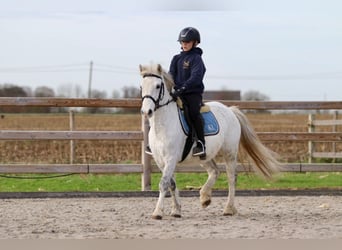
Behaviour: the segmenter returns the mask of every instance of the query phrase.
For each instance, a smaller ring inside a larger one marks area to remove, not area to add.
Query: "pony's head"
[[[167,105],[174,100],[170,95],[171,90],[174,85],[172,78],[169,74],[165,72],[160,64],[152,64],[148,66],[139,65],[140,71],[142,78],[141,88],[142,102],[141,113],[146,116],[151,117],[157,109]]]

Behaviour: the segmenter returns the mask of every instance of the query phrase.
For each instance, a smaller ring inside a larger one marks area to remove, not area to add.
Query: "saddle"
[[[182,102],[181,98],[178,97],[176,101],[177,105],[179,109],[184,110],[183,101]],[[208,112],[210,111],[210,107],[208,105],[204,104],[201,107],[200,112],[203,113]]]
[[[186,158],[190,151],[196,139],[196,135],[194,131],[193,125],[189,118],[188,110],[179,97],[176,102],[177,103],[179,119],[184,133],[187,137],[182,156],[182,162]],[[208,105],[203,104],[200,111],[202,116],[203,121],[204,135],[207,136],[211,136],[216,135],[219,131],[219,125],[214,115],[210,109]]]

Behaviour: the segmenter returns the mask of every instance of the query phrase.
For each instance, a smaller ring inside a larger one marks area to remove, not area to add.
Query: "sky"
[[[0,84],[9,83],[34,89],[40,86],[47,86],[54,89],[57,94],[64,90],[75,96],[75,86],[82,87],[85,96],[89,86],[90,62],[93,62],[91,88],[107,92],[109,99],[114,91],[121,91],[125,87],[139,87],[141,80],[139,73],[139,64],[160,63],[167,71],[172,57],[181,51],[177,40],[180,30],[189,26],[197,27],[201,34],[201,42],[200,47],[204,50],[203,59],[207,69],[204,81],[207,90],[240,90],[242,95],[249,91],[257,91],[268,96],[273,101],[342,101],[342,1],[338,0],[177,0],[170,1],[140,0],[111,1],[107,0],[0,0]]]

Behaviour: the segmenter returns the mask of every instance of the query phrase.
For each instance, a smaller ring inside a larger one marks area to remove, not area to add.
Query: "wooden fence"
[[[142,155],[141,164],[0,164],[0,173],[142,173],[142,190],[150,190],[151,180],[151,173],[159,170],[151,164],[151,157],[144,153],[144,149],[147,142],[147,128],[148,124],[146,120],[142,119],[142,129],[139,131],[50,131],[29,131],[7,130],[0,130],[0,140],[109,140],[137,140],[142,142]],[[0,106],[6,107],[21,106],[32,107],[36,106],[43,107],[101,107],[124,108],[139,108],[141,104],[141,99],[93,99],[59,98],[19,98],[0,98]],[[225,105],[230,106],[235,105],[241,109],[254,110],[337,110],[342,109],[342,102],[270,102],[250,101],[246,102],[240,101],[220,101]],[[262,141],[341,141],[342,137],[342,132],[322,132],[318,133],[290,132],[262,132],[257,134]],[[292,163],[283,166],[284,171],[342,171],[342,164],[312,164]],[[176,172],[204,172],[205,170],[196,166],[185,166],[187,167],[177,168]],[[247,171],[242,166],[238,166],[238,171]],[[222,163],[218,166],[223,170]]]
[[[342,120],[338,120],[338,111],[335,111],[331,120],[316,120],[315,118],[315,114],[309,114],[308,121],[308,132],[311,133],[316,133],[316,128],[319,127],[323,126],[327,126],[331,127],[331,132],[336,132],[337,130],[337,126],[341,126],[342,124]],[[309,154],[308,162],[311,163],[314,158],[332,158],[334,163],[337,158],[342,158],[342,152],[336,152],[336,144],[338,140],[331,141],[331,144],[332,148],[330,152],[317,152],[315,149],[315,142],[313,141],[309,141],[308,144],[308,156]]]

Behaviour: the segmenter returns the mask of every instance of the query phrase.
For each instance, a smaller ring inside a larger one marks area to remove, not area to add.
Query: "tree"
[[[27,94],[24,89],[18,86],[10,84],[5,84],[5,85],[0,87],[0,96],[3,97],[27,97]]]
[[[242,95],[242,100],[245,101],[269,101],[270,99],[270,97],[258,91],[254,90],[250,90],[246,92]]]
[[[68,83],[70,84],[67,84],[59,85],[57,89],[57,96],[60,97],[76,98],[80,98],[80,97],[84,96],[83,93],[82,87],[80,85],[76,84]]]
[[[54,90],[48,87],[44,86],[40,86],[35,89],[34,94],[35,97],[54,97],[55,95]],[[51,108],[49,107],[32,107],[32,112],[41,113],[49,113],[51,112]]]
[[[34,92],[34,96],[37,97],[54,97],[55,95],[54,90],[48,87],[44,86],[39,86],[41,87],[37,87]]]
[[[242,100],[245,101],[269,101],[270,99],[267,95],[263,94],[258,91],[254,90],[252,90],[245,92],[242,96]],[[247,112],[252,113],[267,113],[270,111],[264,110],[246,110]]]
[[[121,98],[120,97],[120,92],[117,90],[113,90],[112,94],[112,98],[115,99]]]
[[[122,89],[123,93],[123,98],[140,98],[140,89],[135,87],[129,86],[131,87],[125,87]]]
[[[24,89],[18,86],[11,84],[3,84],[5,85],[0,85],[0,97],[27,97],[27,94]],[[28,112],[29,110],[29,108],[25,107],[1,107],[0,110],[0,112],[15,113]]]
[[[133,86],[129,86],[127,87],[123,87],[122,90],[123,94],[123,98],[141,98],[141,92],[139,88]],[[135,113],[139,112],[140,109],[138,108],[123,108],[119,111],[125,113]]]
[[[107,97],[107,95],[106,91],[102,91],[94,89],[91,92],[92,99],[93,98],[103,99]],[[103,113],[105,110],[105,108],[94,107],[90,107],[86,109],[88,111],[86,112],[93,113]]]

